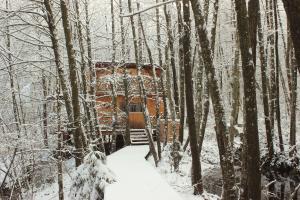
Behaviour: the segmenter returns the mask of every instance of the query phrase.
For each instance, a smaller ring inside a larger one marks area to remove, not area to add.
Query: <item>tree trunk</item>
[[[57,98],[57,148],[58,156],[57,161],[58,179],[58,188],[59,188],[58,192],[59,200],[64,200],[63,181],[63,171],[62,167],[63,161],[62,157],[63,145],[62,137],[63,135],[61,129],[61,116],[60,118],[61,112],[61,107],[59,98]],[[57,80],[57,97],[59,96],[60,90],[59,92],[60,87]]]
[[[198,134],[199,134],[198,138],[198,143],[199,153],[201,157],[201,155],[202,147],[204,139],[206,127],[209,111],[210,104],[209,97],[209,92],[208,81],[206,77],[205,82],[204,93],[203,98],[204,96],[203,102],[204,100],[203,107],[203,114],[201,122],[200,130]]]
[[[89,17],[88,0],[85,0],[85,20],[86,34],[87,42],[88,64],[90,76],[90,83],[89,81],[90,89],[89,93],[91,100],[90,98],[91,106],[91,110],[94,121],[94,125],[93,127],[94,129],[91,136],[92,136],[93,142],[96,142],[96,144],[101,152],[105,152],[104,147],[103,138],[100,129],[96,105],[96,92],[95,88],[97,84],[95,67],[92,62],[92,48],[91,37],[89,21]]]
[[[181,144],[183,143],[184,133],[185,112],[185,99],[184,78],[184,69],[183,56],[184,58],[183,51],[183,35],[182,31],[183,23],[182,16],[181,12],[182,12],[181,4],[180,2],[176,2],[177,11],[178,23],[179,44],[179,51],[178,49],[180,72],[179,76],[180,82],[179,80],[180,102],[180,108],[179,106],[180,113],[180,117],[179,137],[178,139]]]
[[[291,102],[291,107],[290,128],[290,139],[289,141],[290,145],[290,149],[295,149],[296,141],[296,132],[297,128],[296,123],[296,114],[297,108],[296,110],[297,104],[297,69],[295,65],[296,64],[292,62],[291,69],[292,81]],[[295,152],[295,150],[291,150],[290,152],[290,156],[294,156],[293,155]]]
[[[216,126],[217,140],[219,149],[221,166],[223,179],[223,187],[224,189],[223,194],[223,198],[227,200],[233,199],[237,199],[237,195],[235,187],[235,176],[232,157],[232,149],[229,144],[229,135],[223,106],[221,102],[221,98],[216,77],[215,70],[212,59],[212,55],[207,34],[205,27],[205,23],[204,18],[201,12],[199,2],[198,0],[190,0],[195,19],[195,23],[202,51],[202,55],[204,63],[206,75],[207,75],[209,86],[209,91],[212,100],[215,117]]]
[[[275,110],[276,92],[276,88],[275,61],[275,47],[274,49],[275,43],[275,38],[273,33],[274,31],[274,23],[273,4],[273,0],[266,0],[266,6],[268,11],[267,14],[267,21],[268,29],[269,33],[267,39],[268,37],[268,42],[270,45],[270,80],[271,90],[269,91],[270,101],[270,118],[272,134],[274,134],[274,126],[275,114],[274,116]]]
[[[164,125],[164,131],[162,132],[166,133],[168,132],[168,128],[167,124],[168,118],[168,109],[166,97],[168,95],[164,94],[166,93],[163,76],[164,73],[161,73],[160,78],[160,85],[162,90],[162,94],[164,109],[164,114],[163,112],[165,122]],[[159,14],[159,8],[157,8],[156,11],[156,29],[158,52],[158,58],[160,67],[162,67],[163,69],[162,56],[161,39],[160,25]],[[157,141],[157,145],[160,145],[160,141],[158,139]],[[156,3],[159,3],[159,0],[156,0]]]
[[[297,67],[300,73],[300,28],[299,24],[300,18],[300,0],[282,0],[284,5],[284,6],[287,16],[288,21],[290,25],[291,38],[292,38],[295,51],[295,56],[297,64]]]
[[[152,57],[152,53],[147,41],[143,24],[141,18],[140,14],[139,16],[139,20],[142,33],[144,41],[148,55],[150,63],[152,67],[152,72],[154,88],[155,96],[155,114],[156,124],[157,142],[157,147],[158,159],[161,160],[161,153],[160,134],[160,101],[159,96],[158,83],[156,75],[156,67],[154,64],[153,58]]]
[[[145,123],[145,128],[149,142],[149,147],[151,155],[152,154],[156,167],[158,166],[158,158],[157,154],[153,140],[152,134],[152,130],[149,112],[148,113],[146,90],[145,90],[143,78],[141,74],[141,70],[139,66],[138,73],[138,77],[140,94],[140,98],[142,102],[142,107]]]
[[[80,50],[81,62],[81,74],[82,88],[84,101],[83,102],[84,108],[86,113],[86,117],[89,125],[89,132],[88,136],[89,138],[93,131],[94,130],[92,117],[89,105],[88,106],[87,90],[86,71],[87,66],[86,59],[85,60],[86,55],[84,45],[82,29],[82,24],[80,19],[80,15],[79,6],[78,0],[75,0],[76,19],[76,23],[78,35],[79,46]]]
[[[247,15],[247,11],[246,4],[245,0],[235,0],[236,5],[237,19],[237,26],[239,35],[241,55],[242,61],[242,71],[244,83],[244,104],[245,120],[244,131],[246,142],[245,146],[247,154],[246,158],[247,176],[247,199],[253,199],[257,200],[261,199],[261,190],[260,185],[261,185],[260,162],[259,140],[258,136],[257,113],[256,93],[256,89],[255,84],[256,84],[255,75],[255,66],[251,52],[249,52],[250,47],[254,48],[253,40],[254,36],[256,39],[257,19],[257,13],[255,13],[253,17],[250,16],[248,22]],[[249,11],[258,11],[258,1],[255,2],[251,1],[249,3]],[[255,50],[256,48],[256,41],[255,43]]]
[[[56,24],[54,20],[54,17],[52,5],[50,1],[48,0],[44,0],[44,4],[47,12],[47,19],[48,27],[50,32],[53,51],[54,52],[55,62],[59,79],[60,83],[66,108],[67,115],[69,123],[68,124],[68,128],[71,134],[74,135],[73,124],[74,121],[73,116],[73,110],[71,102],[71,98],[68,91],[67,85],[67,81],[65,77],[65,73],[63,68],[63,64],[61,56],[61,52],[58,39]]]
[[[201,171],[201,166],[200,157],[198,149],[197,134],[196,130],[195,115],[194,107],[193,86],[192,76],[191,57],[191,43],[190,32],[191,28],[190,23],[190,8],[188,0],[183,0],[183,17],[184,21],[183,32],[183,52],[184,58],[185,80],[185,88],[187,112],[188,124],[189,130],[190,144],[192,159],[192,183],[194,187],[194,194],[203,194],[203,187]]]
[[[117,95],[116,84],[115,69],[115,65],[114,67],[112,77],[112,79],[110,83],[112,95],[111,93],[112,102],[111,105],[113,109],[112,110],[112,142],[111,151],[112,153],[116,151],[117,150],[116,145],[117,132],[116,131],[118,121],[117,108]]]
[[[284,148],[282,132],[281,125],[281,121],[280,102],[280,92],[279,87],[280,89],[279,81],[280,65],[279,56],[278,37],[278,25],[277,0],[273,0],[274,15],[275,27],[275,54],[276,62],[275,69],[276,75],[275,79],[276,91],[275,108],[277,125],[280,151],[283,152],[284,152]]]
[[[69,70],[70,76],[70,81],[72,96],[72,100],[74,120],[74,141],[76,150],[75,155],[76,166],[79,166],[82,162],[82,160],[84,155],[83,153],[83,149],[87,146],[83,129],[81,122],[81,117],[79,97],[78,85],[75,55],[75,52],[73,46],[72,35],[70,27],[69,16],[67,5],[65,0],[61,0],[60,2],[64,32],[66,41],[66,46],[68,57]]]
[[[47,149],[49,145],[48,144],[48,120],[47,103],[47,86],[46,77],[44,73],[43,72],[42,79],[43,93],[44,97],[43,108],[43,130],[44,144]]]
[[[259,8],[258,9],[258,32],[259,48],[261,72],[262,87],[263,99],[263,104],[264,114],[265,124],[266,134],[267,140],[268,154],[270,158],[272,157],[274,153],[273,138],[273,134],[271,126],[269,107],[269,103],[267,77],[267,59],[266,61],[264,42],[262,29],[261,18]]]
[[[174,39],[172,31],[172,27],[171,16],[167,9],[167,6],[164,6],[164,11],[166,22],[167,33],[168,41],[168,46],[170,50],[170,58],[172,70],[173,85],[174,97],[176,114],[176,116],[179,111],[179,98],[178,89],[177,76],[177,72],[175,60],[174,41]]]
[[[145,122],[145,126],[147,137],[148,135],[150,153],[151,153],[154,159],[155,164],[157,167],[158,162],[158,158],[157,154],[153,140],[152,135],[152,130],[151,123],[147,106],[147,97],[146,90],[145,90],[143,78],[141,74],[141,70],[139,64],[139,55],[138,53],[139,51],[137,43],[136,31],[134,22],[133,17],[133,16],[130,17],[134,46],[135,58],[136,64],[138,68],[138,80],[139,84],[140,96],[142,107]],[[131,4],[131,0],[128,0],[128,7],[130,14],[132,11]]]
[[[126,120],[125,137],[125,143],[127,146],[131,144],[130,137],[129,114],[129,80],[128,73],[126,67],[124,67],[124,75],[123,80],[125,95],[125,108]]]

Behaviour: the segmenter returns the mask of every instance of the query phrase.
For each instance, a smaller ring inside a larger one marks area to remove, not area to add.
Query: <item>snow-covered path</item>
[[[108,157],[108,167],[116,174],[117,182],[107,186],[105,190],[105,200],[170,200],[182,200],[178,193],[173,190],[154,168],[144,158],[148,151],[148,146],[130,146],[124,148],[109,156]]]

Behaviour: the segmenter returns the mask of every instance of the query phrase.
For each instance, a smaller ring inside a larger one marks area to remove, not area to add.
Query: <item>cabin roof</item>
[[[124,68],[122,67],[131,68],[137,68],[137,64],[135,63],[122,63],[114,62],[116,63],[110,62],[96,62],[95,66],[97,67],[95,68],[108,68],[116,66],[120,67]],[[155,70],[161,71],[163,69],[160,66],[156,65],[147,64],[143,64],[139,66],[141,66],[141,68],[146,69],[152,69],[153,65],[155,68]]]

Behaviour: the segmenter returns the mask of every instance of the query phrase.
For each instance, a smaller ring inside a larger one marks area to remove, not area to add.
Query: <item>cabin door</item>
[[[144,129],[145,127],[145,122],[141,104],[130,104],[129,107],[129,125],[131,129]]]

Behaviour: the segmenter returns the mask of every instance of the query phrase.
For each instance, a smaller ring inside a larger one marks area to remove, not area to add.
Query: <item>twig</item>
[[[156,4],[152,6],[150,6],[144,9],[139,10],[136,12],[134,12],[126,14],[120,15],[120,17],[131,17],[142,13],[155,8],[168,4],[181,1],[182,0],[169,0],[171,1],[167,1]]]

